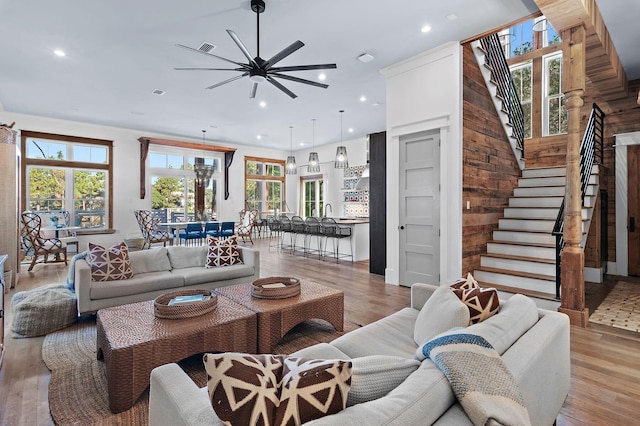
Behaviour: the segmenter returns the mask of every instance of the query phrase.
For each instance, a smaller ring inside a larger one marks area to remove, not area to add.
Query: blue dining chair
[[[209,235],[217,238],[218,237],[220,236],[220,222],[206,222],[205,225],[203,238]]]
[[[219,238],[226,238],[230,237],[234,235],[234,232],[235,222],[222,222],[221,225]]]
[[[179,236],[180,240],[185,240],[185,246],[188,241],[192,241],[197,240],[200,244],[203,237],[203,233],[202,226],[197,223],[188,223],[185,229],[179,229]]]

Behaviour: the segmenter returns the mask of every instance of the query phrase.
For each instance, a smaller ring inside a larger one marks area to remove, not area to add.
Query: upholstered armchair
[[[167,231],[159,230],[157,225],[158,221],[151,210],[136,210],[134,212],[142,233],[145,242],[142,248],[150,248],[153,243],[161,243],[165,246],[168,241],[171,246],[173,243],[173,236]]]
[[[24,212],[20,215],[23,226],[21,243],[26,253],[31,254],[33,259],[28,269],[30,272],[38,261],[39,256],[43,256],[43,260],[39,263],[49,263],[49,255],[54,255],[55,262],[62,261],[59,255],[63,254],[65,265],[67,264],[67,247],[59,238],[43,238],[41,232],[41,226],[42,219],[38,214],[31,212]]]

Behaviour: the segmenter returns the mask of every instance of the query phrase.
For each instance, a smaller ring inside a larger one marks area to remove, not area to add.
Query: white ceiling
[[[344,109],[344,140],[386,129],[385,83],[379,69],[450,41],[467,38],[538,11],[533,0],[410,0],[382,1],[360,0],[266,0],[266,10],[260,17],[261,56],[266,59],[298,39],[307,45],[280,62],[280,66],[336,62],[338,69],[326,71],[328,90],[283,80],[279,80],[299,97],[293,100],[269,84],[261,84],[255,99],[249,99],[250,80],[246,77],[209,91],[204,88],[238,74],[225,71],[175,71],[174,67],[227,67],[228,63],[174,47],[177,42],[197,49],[204,40],[217,46],[213,53],[242,63],[247,61],[224,29],[233,29],[255,57],[256,51],[255,15],[250,9],[250,0],[203,1],[199,0],[112,0],[97,2],[82,0],[0,0],[0,110],[139,130],[141,136],[152,132],[168,134],[176,138],[200,139],[204,128],[208,140],[289,150],[289,126],[293,126],[294,149],[311,144],[311,119],[316,120],[316,145],[340,141],[340,109]],[[639,78],[640,57],[616,40],[618,27],[610,29],[619,53],[632,78]],[[620,20],[638,17],[638,0],[614,0],[601,10],[606,19],[616,18],[611,6],[623,3],[636,14],[622,14]],[[318,70],[287,73],[317,81]],[[367,51],[376,59],[366,64],[355,59]],[[66,57],[55,57],[53,50],[64,49]],[[167,91],[162,97],[151,93],[156,88]],[[427,23],[433,30],[425,34],[419,30]],[[261,101],[268,103],[264,109],[258,105]],[[638,28],[632,21],[627,27]]]

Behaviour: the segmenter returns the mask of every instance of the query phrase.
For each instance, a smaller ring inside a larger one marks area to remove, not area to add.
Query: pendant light
[[[320,166],[319,157],[317,152],[315,152],[315,119],[312,119],[312,152],[310,152],[309,156],[308,173],[317,173],[321,171]]]
[[[213,173],[213,165],[209,165],[205,164],[205,136],[206,130],[202,130],[202,140],[203,148],[202,163],[195,162],[194,167],[194,172],[196,173],[196,177],[195,181],[199,186],[208,187],[211,178]]]
[[[339,169],[343,169],[348,168],[348,162],[347,151],[345,146],[343,146],[343,116],[344,110],[340,110],[341,124],[340,128],[341,132],[340,146],[337,147],[336,155],[335,160],[335,168]]]
[[[290,154],[287,158],[286,163],[286,174],[297,174],[297,168],[296,163],[295,156],[293,156],[292,147],[292,131],[293,127],[291,125],[290,128]]]

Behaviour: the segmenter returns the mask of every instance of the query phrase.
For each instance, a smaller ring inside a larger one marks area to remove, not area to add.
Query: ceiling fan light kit
[[[334,167],[338,169],[344,169],[348,168],[348,160],[347,151],[345,146],[343,146],[343,116],[344,110],[340,110],[341,123],[340,127],[341,133],[340,146],[337,147],[335,160]]]
[[[285,166],[287,176],[288,175],[293,175],[297,174],[297,169],[295,157],[293,154],[292,145],[293,147],[292,138],[292,131],[293,127],[291,125],[290,128],[290,154],[287,158]]]
[[[309,156],[308,173],[318,173],[321,171],[318,153],[315,150],[315,119],[312,119],[312,152],[310,152]]]
[[[297,40],[267,60],[260,57],[260,22],[259,17],[265,10],[265,2],[261,0],[251,0],[251,10],[256,13],[257,54],[253,58],[249,51],[233,30],[226,30],[229,35],[249,62],[245,63],[238,62],[210,53],[211,49],[206,51],[178,44],[176,46],[198,53],[213,57],[235,65],[237,68],[173,68],[177,70],[223,71],[236,71],[242,74],[207,87],[207,89],[212,89],[247,76],[251,79],[252,84],[249,94],[249,98],[255,98],[257,90],[259,84],[268,82],[293,99],[298,96],[282,84],[278,79],[282,79],[322,88],[328,88],[326,84],[285,74],[282,72],[332,69],[337,68],[336,64],[324,64],[289,66],[276,67],[276,64],[304,46],[303,42]]]

